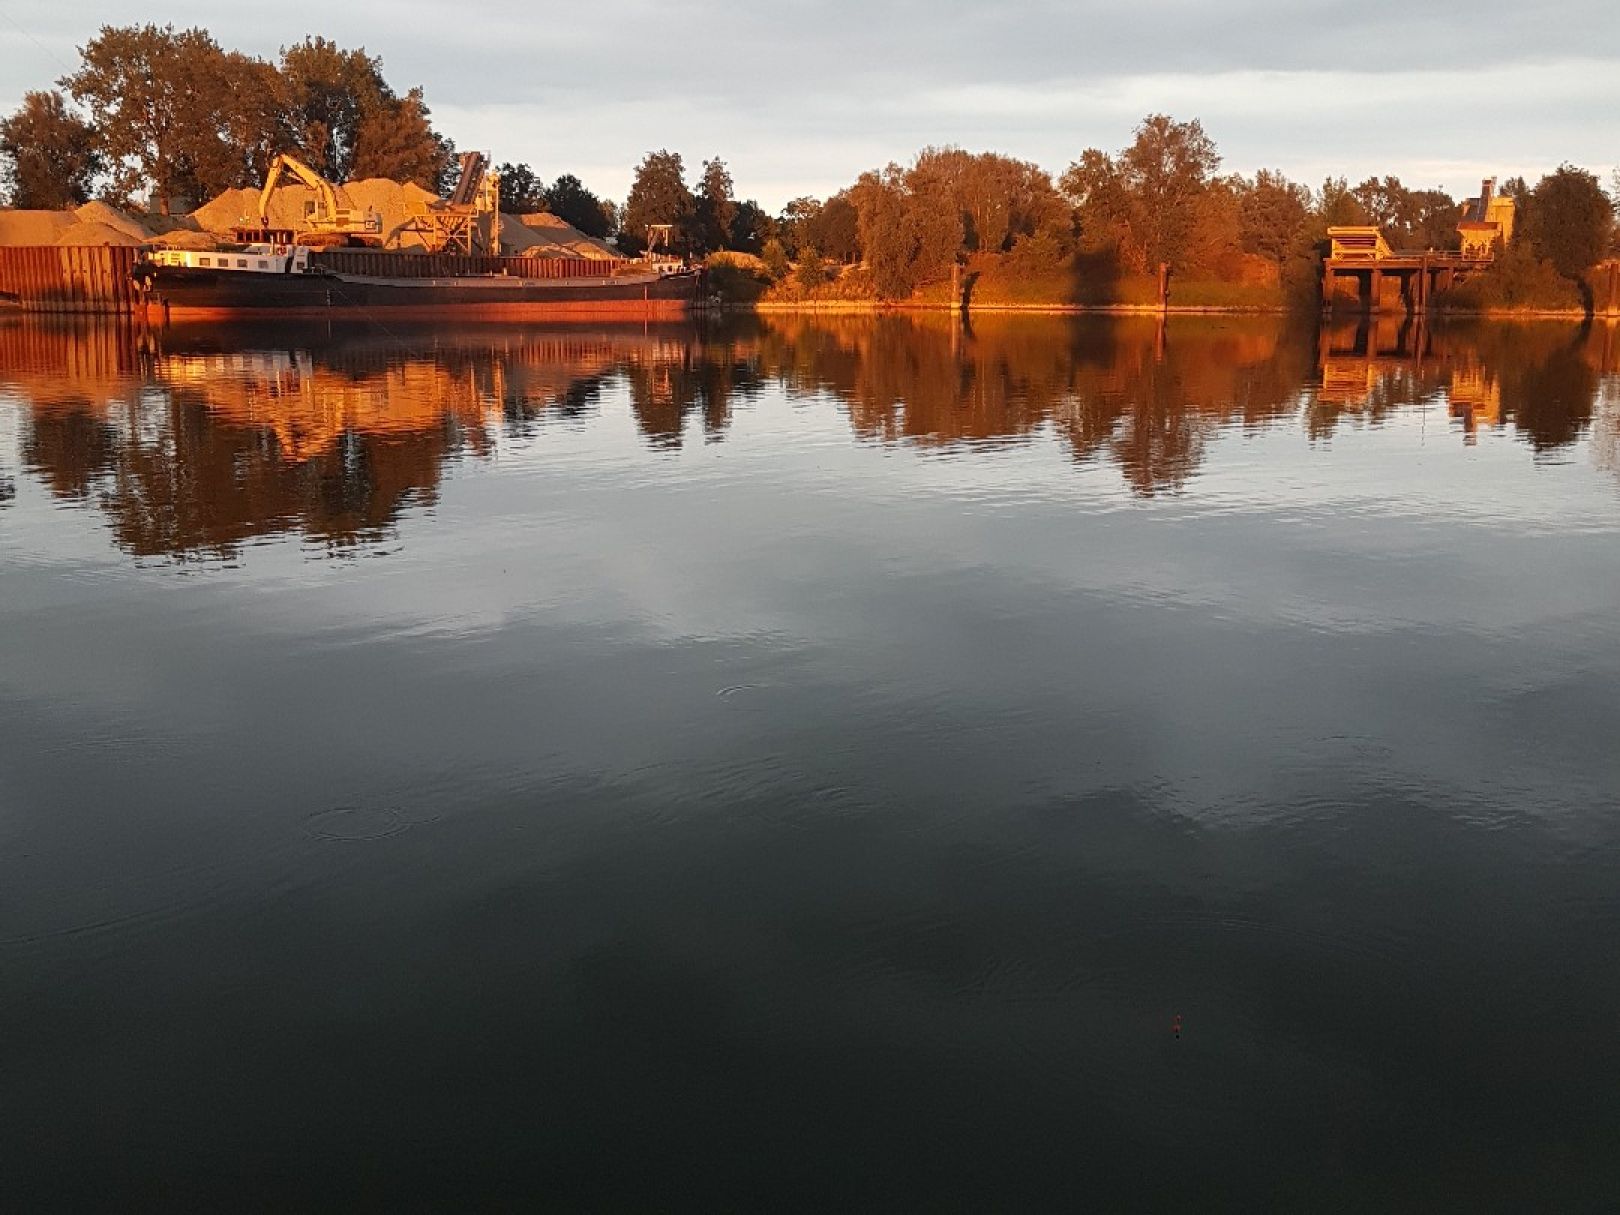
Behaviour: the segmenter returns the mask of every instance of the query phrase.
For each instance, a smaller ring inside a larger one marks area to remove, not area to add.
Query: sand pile
[[[0,245],[13,246],[43,246],[56,244],[60,236],[77,222],[73,211],[35,210],[0,210]]]
[[[384,179],[367,179],[333,187],[338,206],[363,212],[369,208],[380,214],[383,238],[390,244],[420,247],[422,241],[413,233],[404,231],[410,224],[413,212],[436,200],[437,196],[415,184],[402,184]],[[260,191],[246,188],[225,191],[194,211],[191,217],[202,231],[223,235],[236,226],[258,226]],[[304,231],[317,198],[315,190],[299,184],[284,184],[272,193],[267,216],[270,226]]]
[[[150,243],[158,247],[187,250],[210,251],[217,249],[220,245],[219,239],[208,233],[182,227],[178,227],[154,236]]]
[[[551,213],[538,212],[514,216],[503,216],[502,240],[513,251],[619,261],[623,255],[605,242],[586,235]]]
[[[373,209],[380,215],[385,246],[407,250],[424,247],[422,236],[410,229],[416,217],[438,200],[438,196],[412,183],[403,184],[385,179],[364,179],[333,187],[339,206],[362,211]],[[547,256],[566,256],[616,260],[622,256],[604,242],[591,238],[547,212],[516,216],[502,215],[501,238],[503,252]],[[237,226],[258,225],[259,191],[251,189],[227,190],[194,211],[188,220],[199,230],[221,236]],[[272,227],[306,230],[306,207],[316,202],[315,192],[305,185],[289,184],[278,187],[271,197],[268,219]]]
[[[53,243],[59,246],[138,246],[146,243],[149,238],[145,235],[132,235],[122,227],[98,221],[81,222],[73,224],[61,233]]]
[[[98,225],[115,230],[130,238],[132,243],[144,243],[152,234],[151,228],[141,220],[100,201],[91,201],[73,211],[79,225]],[[95,243],[117,243],[99,241]]]
[[[73,210],[49,211],[0,211],[0,245],[102,246],[107,245],[135,246],[147,243],[152,238],[153,228],[145,219],[126,213],[101,201],[93,201]]]

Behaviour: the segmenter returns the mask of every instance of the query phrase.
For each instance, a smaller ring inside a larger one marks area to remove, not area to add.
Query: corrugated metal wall
[[[610,277],[619,263],[600,259],[568,257],[498,256],[449,254],[405,254],[359,249],[327,249],[312,254],[313,262],[336,273],[398,278],[411,277],[448,277],[462,275],[508,274],[513,277],[542,279]]]
[[[26,246],[22,247],[0,247],[0,295],[12,297],[27,310],[48,312],[113,313],[132,311],[137,295],[129,274],[141,254],[139,248],[114,246]]]
[[[113,246],[21,246],[0,248],[0,297],[10,297],[28,311],[86,313],[130,313],[140,300],[129,275],[142,252],[137,248]],[[525,279],[610,278],[617,263],[600,259],[442,254],[409,255],[367,250],[323,250],[312,255],[315,263],[337,273],[399,278],[502,274]]]

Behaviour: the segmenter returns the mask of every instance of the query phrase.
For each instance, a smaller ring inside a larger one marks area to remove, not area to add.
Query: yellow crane
[[[382,245],[382,226],[380,214],[372,208],[360,209],[342,205],[332,184],[305,163],[283,152],[271,162],[258,201],[259,230],[240,230],[238,236],[244,238],[250,231],[260,239],[272,239],[281,231],[271,227],[269,216],[270,202],[284,175],[289,175],[310,189],[315,196],[304,204],[303,227],[292,234],[297,243],[312,246],[356,244],[378,246]]]

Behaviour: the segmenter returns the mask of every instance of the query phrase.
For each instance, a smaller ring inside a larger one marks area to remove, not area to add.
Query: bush
[[[774,237],[765,242],[761,252],[761,259],[765,272],[772,282],[779,282],[786,278],[792,269],[785,248],[780,240]]]
[[[1527,241],[1514,241],[1489,268],[1436,298],[1445,307],[1469,310],[1571,310],[1584,308],[1579,285],[1562,275],[1553,263],[1537,256]]]

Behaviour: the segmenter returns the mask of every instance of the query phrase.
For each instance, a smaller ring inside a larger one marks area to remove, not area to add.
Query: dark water
[[[0,329],[0,1190],[9,1209],[481,1208],[633,1210],[1614,1210],[1620,1182],[1620,333],[1562,327],[1325,333],[1267,320],[925,322],[781,319],[707,331]]]

